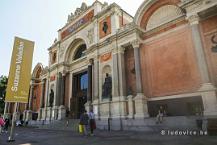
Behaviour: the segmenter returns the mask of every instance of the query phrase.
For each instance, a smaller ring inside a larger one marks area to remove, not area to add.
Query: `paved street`
[[[101,131],[97,130],[95,133],[95,136],[91,136],[85,137],[74,132],[70,131],[60,131],[48,130],[44,130],[33,128],[16,128],[16,132],[15,137],[16,141],[12,143],[8,143],[6,142],[8,134],[3,133],[0,138],[0,145],[217,145],[217,136],[169,136],[167,135],[163,136],[159,133],[129,132],[111,131],[113,132]]]

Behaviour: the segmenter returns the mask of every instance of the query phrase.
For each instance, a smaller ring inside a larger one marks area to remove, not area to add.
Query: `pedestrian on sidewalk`
[[[88,124],[89,118],[86,110],[83,110],[85,111],[81,114],[80,119],[80,125],[82,125],[83,133],[84,135],[88,135]]]
[[[89,117],[90,121],[89,122],[91,134],[89,135],[93,136],[94,135],[93,132],[96,128],[95,115],[92,109],[91,109],[89,113]]]
[[[8,129],[10,122],[8,118],[5,119],[4,131],[7,133],[8,131]]]
[[[0,135],[2,132],[3,128],[5,124],[3,117],[2,117],[0,113]]]

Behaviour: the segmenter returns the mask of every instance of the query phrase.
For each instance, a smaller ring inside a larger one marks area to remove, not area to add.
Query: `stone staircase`
[[[120,130],[120,127],[121,125],[123,130],[138,131],[149,131],[158,132],[162,130],[174,130],[178,129],[183,130],[198,130],[196,120],[200,119],[199,117],[191,116],[177,116],[175,117],[164,117],[163,123],[161,124],[156,124],[156,119],[154,116],[153,118],[149,117],[144,119],[122,119],[120,122],[120,119],[112,119],[110,125],[111,130]],[[108,121],[106,118],[105,120],[101,119],[102,120],[96,120],[97,126],[99,129],[106,130],[108,129]]]
[[[79,119],[66,119],[62,120],[52,120],[48,121],[50,120],[46,121],[33,121],[29,122],[29,125],[34,127],[38,127],[40,129],[44,129],[59,130],[77,131],[78,131]]]
[[[120,119],[112,119],[110,123],[110,129],[113,130],[119,130],[138,131],[149,131],[158,132],[162,130],[170,130],[170,129],[174,130],[178,129],[183,130],[198,130],[197,123],[196,125],[196,120],[201,118],[199,118],[194,116],[193,117],[183,116],[178,116],[174,117],[165,117],[163,123],[161,124],[156,124],[156,118],[135,119],[122,119],[120,123]],[[79,119],[65,119],[63,120],[54,120],[48,121],[50,120],[44,121],[33,121],[29,122],[29,125],[34,127],[38,127],[40,129],[62,130],[74,131],[78,131]],[[108,120],[106,119],[99,119],[101,120],[96,119],[96,124],[98,129],[103,130],[108,130]],[[122,126],[122,129],[119,127]],[[67,123],[68,120],[68,125]]]

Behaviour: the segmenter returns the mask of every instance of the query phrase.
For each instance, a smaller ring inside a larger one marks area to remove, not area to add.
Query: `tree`
[[[3,113],[4,111],[4,107],[5,103],[4,102],[5,100],[6,90],[8,78],[7,77],[2,75],[1,77],[0,75],[0,113]]]

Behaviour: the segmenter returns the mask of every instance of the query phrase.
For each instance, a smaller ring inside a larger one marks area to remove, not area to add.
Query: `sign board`
[[[61,39],[63,39],[72,33],[83,25],[91,21],[94,15],[94,10],[93,10],[88,13],[82,18],[77,21],[61,33]]]
[[[10,67],[9,77],[7,86],[5,102],[13,102],[28,103],[29,88],[30,84],[31,75],[32,61],[34,46],[34,42],[20,38],[16,37],[15,38],[12,55]]]

